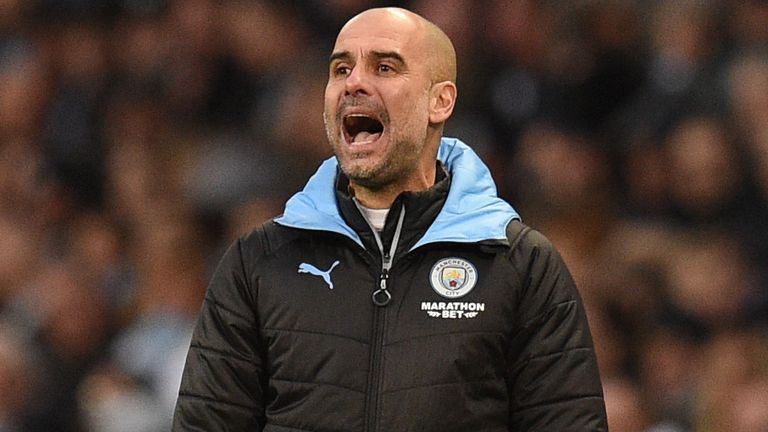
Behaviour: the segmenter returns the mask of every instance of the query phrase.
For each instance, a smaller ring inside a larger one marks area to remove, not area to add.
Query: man
[[[337,157],[325,161],[303,190],[288,201],[283,215],[236,242],[225,255],[212,280],[190,348],[175,416],[175,431],[535,431],[607,431],[600,381],[585,315],[573,281],[557,253],[544,237],[521,224],[515,211],[497,196],[491,174],[469,147],[455,139],[442,138],[443,125],[452,113],[457,96],[455,54],[449,38],[429,21],[403,9],[387,8],[365,11],[348,22],[340,32],[331,55],[324,114],[328,138]]]

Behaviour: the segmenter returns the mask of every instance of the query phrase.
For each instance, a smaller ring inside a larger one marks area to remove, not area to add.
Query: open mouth
[[[365,114],[351,114],[344,117],[343,122],[344,135],[347,142],[351,144],[356,144],[369,143],[378,139],[381,135],[384,129],[383,123],[378,119]]]

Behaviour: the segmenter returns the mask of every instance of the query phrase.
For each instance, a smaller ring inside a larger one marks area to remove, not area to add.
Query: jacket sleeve
[[[211,280],[192,338],[184,369],[174,416],[172,431],[259,431],[263,425],[263,402],[262,380],[263,358],[260,352],[260,337],[256,312],[255,289],[246,275],[242,258],[242,241],[239,240],[231,246],[222,259]]]
[[[576,431],[580,432],[607,431],[607,422],[601,384],[593,345],[583,305],[573,280],[562,259],[549,241],[538,232],[525,228],[512,248],[510,259],[518,274],[522,288],[516,320],[517,325],[510,349],[508,379],[510,403],[510,430],[517,432],[541,431],[554,432]]]

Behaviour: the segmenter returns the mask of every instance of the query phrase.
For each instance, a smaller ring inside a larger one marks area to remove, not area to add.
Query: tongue
[[[361,131],[356,134],[353,139],[353,143],[360,143],[370,141],[374,141],[379,138],[379,137],[381,133],[380,132],[374,133],[373,134],[366,131]]]

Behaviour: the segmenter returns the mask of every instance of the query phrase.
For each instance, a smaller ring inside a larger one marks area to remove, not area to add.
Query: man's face
[[[427,63],[418,56],[422,34],[409,22],[400,22],[397,18],[373,19],[368,15],[349,22],[338,36],[330,62],[329,77],[326,89],[324,117],[327,135],[344,173],[356,184],[373,189],[399,184],[405,186],[420,172],[429,120],[429,90],[431,83]]]

